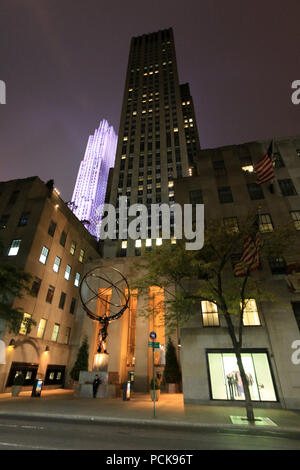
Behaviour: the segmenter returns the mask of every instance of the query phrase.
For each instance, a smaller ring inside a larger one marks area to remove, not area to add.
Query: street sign
[[[153,340],[156,339],[156,335],[157,336],[155,332],[153,331],[152,331],[149,336],[151,336],[149,337]]]
[[[158,342],[148,342],[148,346],[153,348],[156,349],[160,349],[160,343]]]

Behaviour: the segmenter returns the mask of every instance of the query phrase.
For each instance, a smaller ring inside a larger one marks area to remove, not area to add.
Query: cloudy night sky
[[[98,126],[101,119],[107,119],[118,132],[127,63],[131,37],[173,27],[180,83],[189,82],[194,101],[201,146],[207,148],[265,139],[275,136],[300,135],[300,105],[293,105],[291,99],[293,80],[300,80],[300,0],[243,0],[186,0],[182,2],[175,0],[109,0],[0,0],[0,79],[7,84],[7,105],[0,105],[0,161],[1,181],[38,175],[44,182],[53,178],[64,200],[70,200],[80,162],[83,157],[88,138]]]

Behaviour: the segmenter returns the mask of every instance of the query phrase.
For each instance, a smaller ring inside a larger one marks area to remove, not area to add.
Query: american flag
[[[274,163],[272,158],[273,152],[273,141],[271,141],[271,142],[266,155],[255,165],[253,170],[256,174],[258,179],[257,180],[257,184],[261,184],[272,180],[275,178]]]
[[[255,242],[250,235],[247,235],[244,240],[242,258],[235,264],[234,268],[235,276],[240,277],[246,275],[247,271],[251,272],[259,268],[260,264],[260,259],[259,255],[260,247],[262,246],[260,234],[261,233],[257,232],[255,238]]]

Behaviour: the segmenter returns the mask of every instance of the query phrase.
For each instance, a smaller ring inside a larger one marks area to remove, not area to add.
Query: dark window
[[[194,191],[190,191],[189,194],[190,204],[201,204],[203,203],[203,199],[202,190],[192,190]]]
[[[48,234],[53,237],[56,229],[57,224],[53,221],[51,219],[50,225],[49,223]]]
[[[229,203],[233,202],[233,199],[230,187],[221,187],[223,188],[218,188],[219,198],[220,203]]]
[[[35,297],[37,297],[40,289],[41,284],[42,280],[37,277],[35,277],[35,278],[32,285],[31,290],[31,295]]]
[[[177,177],[180,178],[182,177],[182,169],[181,165],[177,165],[177,169],[176,167],[177,173]]]
[[[285,165],[281,156],[279,152],[273,154],[273,160],[275,164],[275,168],[280,168],[285,167]]]
[[[73,314],[75,310],[76,304],[76,299],[74,298],[72,298],[70,308],[70,313]]]
[[[293,301],[295,302],[291,302],[295,317],[299,330],[300,330],[300,302],[298,301]]]
[[[297,195],[297,192],[291,179],[285,179],[281,180],[278,180],[278,183],[280,187],[282,195],[284,196],[288,196]]]
[[[262,188],[260,187],[262,186],[255,183],[251,183],[247,185],[250,198],[253,200],[263,199],[264,198],[264,194]]]
[[[247,156],[239,156],[239,159],[242,167],[247,166],[249,166],[253,165],[252,159],[250,155],[245,155]]]
[[[286,274],[286,262],[284,258],[282,257],[277,257],[275,258],[270,258],[269,260],[269,264],[271,271],[273,275],[278,274]]]
[[[11,196],[8,202],[8,204],[14,204],[16,201],[19,195],[20,191],[16,190],[18,191],[14,191]]]
[[[5,229],[7,227],[7,223],[10,216],[9,214],[4,214],[6,215],[2,215],[0,221],[0,229]]]
[[[65,302],[66,298],[66,294],[63,292],[62,291],[59,303],[59,307],[60,309],[64,309]]]
[[[60,243],[64,248],[66,241],[67,236],[66,232],[63,231],[61,235],[60,242]]]
[[[214,161],[213,164],[214,171],[216,176],[222,176],[226,175],[226,169],[225,164],[223,160],[217,160],[219,161]]]
[[[55,289],[56,288],[50,285],[48,289],[47,295],[46,298],[46,302],[50,303],[51,304],[52,302]]]
[[[18,226],[26,226],[28,222],[29,218],[30,212],[23,212],[21,216],[18,223]]]

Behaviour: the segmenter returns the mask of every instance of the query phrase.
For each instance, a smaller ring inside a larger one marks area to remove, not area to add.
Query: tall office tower
[[[80,165],[72,198],[72,210],[79,220],[83,221],[87,221],[86,227],[91,234],[99,238],[99,226],[101,218],[101,214],[98,209],[104,203],[108,179],[109,169],[114,166],[115,157],[116,153],[117,137],[112,126],[110,126],[106,120],[101,120],[98,130],[97,128],[94,134],[89,137],[85,155]]]
[[[195,163],[201,149],[200,146],[200,142],[197,127],[195,114],[193,102],[188,83],[180,85],[181,98],[182,104],[182,109],[184,124],[188,156],[189,168],[189,176],[195,174],[197,166]]]
[[[131,42],[120,124],[115,167],[110,195],[110,201],[117,209],[117,218],[119,215],[118,200],[119,196],[127,196],[128,204],[141,203],[149,206],[155,203],[166,203],[170,205],[174,202],[174,195],[173,186],[175,178],[188,176],[190,167],[188,152],[186,125],[183,114],[182,93],[188,93],[189,99],[185,100],[193,103],[187,85],[181,90],[178,78],[173,32],[171,28],[150,34],[132,38]],[[148,229],[148,238],[144,240],[120,240],[116,243],[106,242],[104,246],[104,256],[129,256],[141,254],[144,249],[150,249],[163,242],[160,238],[152,239]],[[196,131],[193,139],[198,139],[195,118],[192,123],[187,117],[189,129],[192,125]],[[161,229],[161,219],[157,219],[158,228]],[[174,223],[171,217],[171,233],[174,228]],[[117,239],[119,237],[117,225]],[[196,147],[201,145],[197,142]]]

